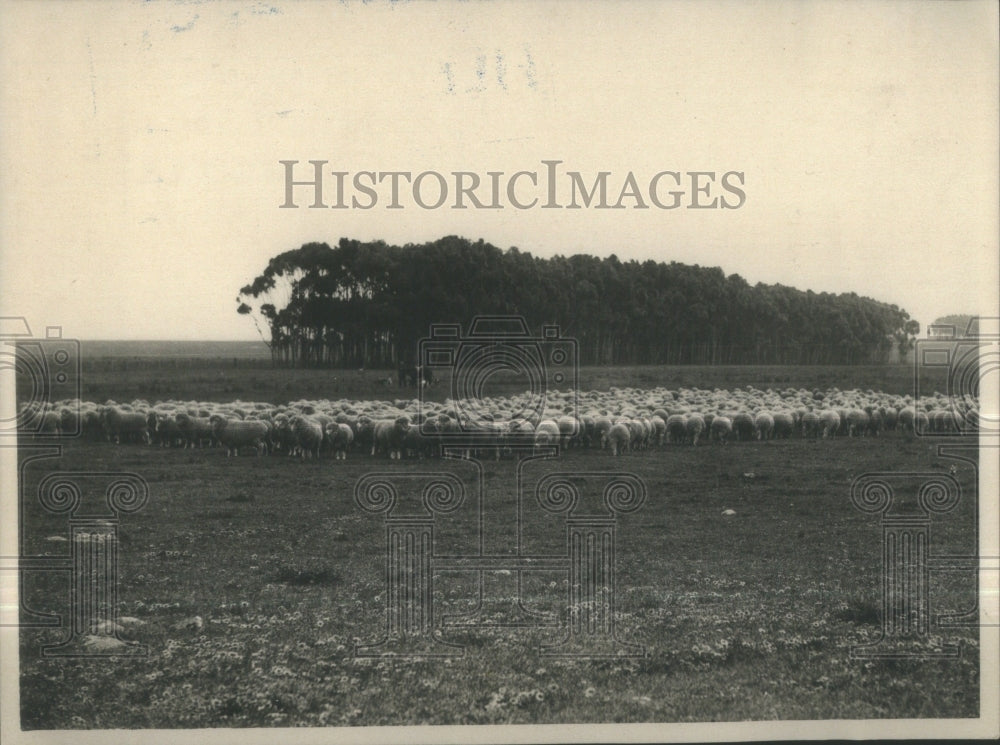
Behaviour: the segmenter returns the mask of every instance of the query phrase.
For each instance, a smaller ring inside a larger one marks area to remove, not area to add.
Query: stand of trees
[[[563,335],[578,340],[581,364],[868,364],[888,362],[893,350],[905,356],[920,328],[903,309],[854,294],[813,293],[781,285],[749,285],[742,277],[714,268],[651,261],[640,262],[581,255],[540,259],[514,248],[503,250],[484,242],[450,236],[427,244],[398,246],[342,238],[334,249],[325,243],[309,243],[271,258],[263,273],[239,291],[237,312],[252,317],[277,363],[298,366],[361,367],[389,368],[415,359],[418,340],[428,335],[431,323],[460,323],[466,332],[473,317],[480,314],[518,314],[537,332],[546,323],[558,323]]]

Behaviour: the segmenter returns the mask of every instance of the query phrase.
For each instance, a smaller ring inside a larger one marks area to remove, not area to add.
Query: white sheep
[[[258,456],[266,451],[265,442],[268,436],[269,430],[268,425],[262,421],[230,419],[220,414],[210,416],[214,436],[226,449],[226,456],[238,456],[241,447],[253,447]]]
[[[775,424],[773,415],[766,411],[759,411],[754,418],[754,429],[756,438],[761,441],[769,440],[772,436]]]
[[[732,435],[733,429],[732,421],[729,417],[720,415],[713,418],[710,430],[711,434],[711,439],[724,445]]]
[[[189,414],[185,412],[180,412],[175,415],[176,424],[184,439],[187,446],[192,448],[204,446],[206,442],[211,444],[214,438],[211,423],[208,417],[202,417]]]
[[[295,445],[303,461],[308,457],[318,458],[323,441],[323,426],[318,420],[306,415],[295,415],[288,421],[294,435]]]
[[[795,416],[793,412],[785,411],[780,411],[773,414],[773,437],[786,439],[792,436],[795,430]]]
[[[354,439],[354,433],[350,426],[346,423],[338,422],[332,422],[327,424],[325,429],[326,439],[334,453],[334,458],[338,460],[346,460],[347,452],[351,445]]]
[[[825,409],[819,413],[822,435],[823,439],[836,435],[841,425],[841,419],[839,414],[836,410],[830,409]]]
[[[374,440],[371,453],[374,457],[379,451],[386,453],[390,459],[402,459],[402,450],[406,434],[410,427],[409,418],[405,415],[401,415],[393,419],[384,419],[374,422]]]
[[[123,438],[127,441],[138,442],[147,444],[151,443],[147,419],[144,413],[124,409],[117,406],[106,406],[101,413],[102,424],[108,439],[120,444]]]
[[[822,424],[819,415],[813,411],[807,411],[801,415],[800,424],[803,437],[818,437],[822,430]]]
[[[665,440],[666,434],[666,420],[655,413],[650,418],[650,422],[653,428],[653,432],[651,436],[651,441],[654,446],[662,446]]]
[[[744,411],[740,411],[732,417],[733,429],[737,439],[741,441],[753,439],[755,432],[754,418],[748,413]]]
[[[686,416],[679,414],[673,414],[668,417],[665,423],[667,442],[672,443],[682,442],[687,438],[686,420]]]
[[[849,409],[847,412],[848,436],[854,436],[855,433],[862,435],[866,434],[870,424],[870,417],[866,412],[860,409]]]
[[[534,439],[533,443],[534,447],[541,447],[545,446],[558,445],[561,439],[562,434],[557,422],[551,419],[544,419],[538,423],[535,429]]]
[[[606,437],[606,441],[611,450],[613,456],[617,456],[629,449],[630,435],[629,429],[623,423],[617,423],[612,426]]]
[[[704,419],[699,413],[694,413],[687,416],[685,423],[685,427],[687,435],[690,439],[692,445],[696,446],[699,439],[706,428]]]

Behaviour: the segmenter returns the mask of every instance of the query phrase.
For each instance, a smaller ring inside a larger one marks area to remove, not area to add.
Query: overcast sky
[[[830,292],[852,291],[903,307],[924,325],[947,313],[998,314],[998,23],[994,2],[454,3],[4,2],[0,11],[0,150],[0,300],[3,315],[25,315],[37,333],[51,324],[80,339],[257,339],[252,323],[235,312],[237,290],[262,271],[270,256],[310,241],[337,242],[341,236],[403,244],[456,234],[542,255],[585,253],[719,266],[748,280]],[[307,209],[309,190],[298,187],[300,209],[278,209],[284,200],[284,160],[300,160],[298,176],[310,176],[306,161],[319,159],[329,171],[461,171],[543,171],[542,160],[558,160],[590,181],[606,170],[613,202],[630,170],[643,190],[659,171],[742,171],[746,198],[739,209],[631,209],[528,210],[422,209],[407,196],[402,210],[385,210],[386,183],[375,209]]]

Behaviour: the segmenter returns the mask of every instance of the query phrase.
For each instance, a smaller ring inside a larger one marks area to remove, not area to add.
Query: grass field
[[[942,642],[960,644],[960,658],[854,659],[849,650],[880,638],[881,530],[878,517],[860,512],[850,501],[852,479],[869,471],[947,473],[953,465],[964,496],[957,509],[932,523],[931,555],[965,555],[975,550],[975,467],[938,454],[935,441],[890,432],[879,439],[793,440],[697,447],[679,446],[614,458],[604,453],[573,451],[526,468],[528,486],[547,472],[616,471],[633,473],[645,482],[649,497],[641,510],[617,519],[617,636],[645,648],[644,657],[598,660],[545,657],[538,650],[561,639],[558,628],[470,627],[444,630],[445,640],[465,646],[464,655],[446,659],[355,658],[355,644],[375,642],[384,630],[384,528],[381,517],[363,512],[352,501],[354,486],[366,473],[446,470],[456,473],[476,496],[476,475],[470,463],[374,460],[368,457],[303,463],[280,457],[227,459],[221,450],[184,450],[70,441],[60,460],[39,460],[25,467],[25,553],[66,555],[66,518],[41,511],[34,498],[39,480],[52,470],[135,471],[150,485],[146,507],[120,520],[118,616],[126,617],[120,637],[146,645],[144,657],[43,658],[39,647],[65,639],[66,629],[21,629],[21,715],[24,729],[605,722],[658,722],[978,716],[978,636],[976,628],[934,629],[921,648],[929,652]],[[306,397],[397,397],[376,372],[283,371],[188,358],[171,367],[136,362],[131,370],[83,370],[85,399],[175,398],[289,400]],[[583,369],[580,386],[831,387],[909,391],[912,367],[891,368],[669,368]],[[468,612],[476,604],[476,572],[454,571],[435,573],[435,614]],[[975,605],[975,576],[959,572],[931,573],[933,613],[962,612]],[[565,570],[526,571],[522,595],[528,608],[565,614]],[[68,613],[69,597],[64,573],[26,573],[23,599],[34,610]],[[499,516],[517,511],[509,461],[483,463],[483,502]],[[476,543],[475,499],[440,524],[435,553],[463,551]],[[529,538],[541,553],[565,553],[565,529],[559,521],[527,520]],[[511,599],[511,576],[486,571],[487,598]],[[515,544],[516,522],[499,520],[487,537],[495,547]],[[485,607],[486,620],[504,620],[507,605]]]

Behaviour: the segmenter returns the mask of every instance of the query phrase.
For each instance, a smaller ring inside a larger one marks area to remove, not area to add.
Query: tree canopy
[[[920,328],[901,308],[851,293],[813,293],[778,284],[750,286],[739,274],[725,275],[721,268],[651,261],[620,261],[615,254],[603,259],[582,254],[541,259],[513,247],[504,251],[485,242],[450,236],[429,243],[400,246],[342,238],[335,248],[325,243],[309,243],[273,257],[260,275],[239,291],[237,312],[252,317],[278,363],[306,366],[390,367],[415,361],[417,344],[434,323],[460,323],[466,331],[473,316],[484,314],[522,315],[535,332],[544,324],[559,324],[563,336],[577,338],[581,364],[867,364],[887,362],[894,348],[905,354]]]

